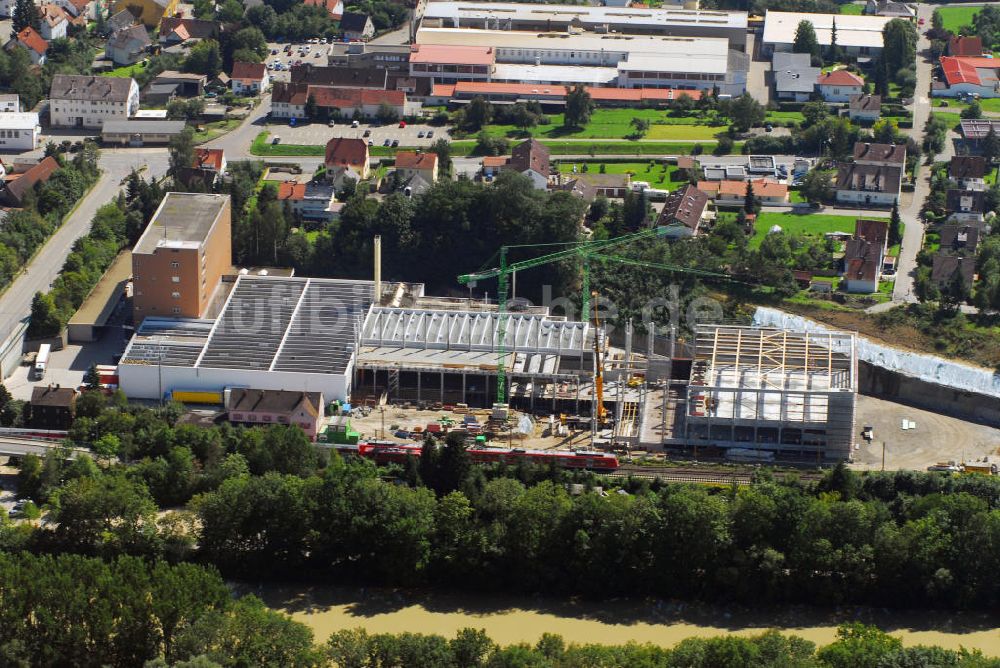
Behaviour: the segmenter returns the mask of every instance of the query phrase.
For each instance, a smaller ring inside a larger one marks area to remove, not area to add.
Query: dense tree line
[[[118,454],[132,464],[102,469],[85,458],[66,464],[54,453],[45,459],[25,458],[19,479],[21,494],[50,507],[50,522],[36,530],[4,536],[6,548],[63,551],[110,557],[120,554],[202,559],[237,577],[268,577],[293,573],[321,580],[333,574],[379,583],[606,596],[634,594],[761,603],[810,602],[995,609],[1000,601],[1000,585],[992,575],[1000,565],[1000,481],[982,476],[946,476],[909,472],[856,474],[840,466],[817,484],[773,482],[765,474],[749,489],[720,489],[631,481],[628,494],[570,496],[563,483],[575,479],[594,485],[590,475],[545,469],[471,466],[461,441],[454,438],[394,472],[405,486],[385,480],[370,462],[319,453],[297,428],[241,429],[225,426],[209,429],[175,423],[180,410],[130,407],[118,396],[108,400],[96,391],[81,396],[71,440],[91,446],[102,459]],[[179,511],[157,522],[156,508],[188,502],[191,513]]]
[[[30,110],[41,100],[47,97],[52,77],[56,74],[89,74],[96,50],[94,43],[87,33],[83,32],[72,38],[51,39],[46,55],[46,64],[38,68],[33,65],[26,50],[20,47],[0,51],[0,86],[19,95],[22,108]]]
[[[483,631],[466,627],[451,638],[411,633],[370,634],[362,629],[335,632],[320,646],[308,627],[268,608],[251,595],[235,600],[216,570],[192,564],[151,563],[129,556],[106,561],[73,555],[43,555],[0,553],[0,581],[4,584],[0,605],[0,661],[7,666],[70,665],[84,667],[211,668],[253,666],[281,666],[285,668],[514,668],[616,668],[636,666],[671,668],[747,668],[755,666],[784,666],[788,668],[884,668],[928,666],[963,668],[998,668],[1000,660],[983,657],[981,653],[923,646],[903,647],[900,640],[871,627],[856,624],[840,627],[836,642],[818,649],[811,641],[773,631],[750,637],[727,636],[685,639],[670,650],[650,644],[607,645],[566,643],[562,637],[544,632],[534,645],[523,643],[500,647]],[[10,530],[4,519],[0,531]]]

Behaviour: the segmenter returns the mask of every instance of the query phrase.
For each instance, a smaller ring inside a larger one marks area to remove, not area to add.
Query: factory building
[[[858,383],[855,334],[840,332],[797,332],[768,328],[710,325],[696,328],[694,357],[685,402],[683,436],[685,444],[730,448],[818,460],[844,460],[850,457],[854,439],[855,401]]]

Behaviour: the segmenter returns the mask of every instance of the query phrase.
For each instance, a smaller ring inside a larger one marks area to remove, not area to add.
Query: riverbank
[[[856,608],[821,609],[787,606],[771,610],[749,610],[675,602],[619,600],[602,603],[567,601],[532,597],[444,594],[416,591],[327,586],[263,585],[238,584],[234,587],[239,594],[252,593],[310,627],[319,643],[335,631],[363,627],[370,633],[435,633],[451,638],[460,628],[483,628],[493,640],[503,645],[521,642],[535,643],[543,632],[561,634],[567,642],[615,644],[637,642],[669,647],[686,638],[731,634],[754,635],[772,628],[825,645],[834,641],[838,624],[855,621],[873,624],[902,639],[904,645],[936,645],[951,649],[978,649],[988,656],[1000,656],[1000,616],[942,611],[899,611]]]

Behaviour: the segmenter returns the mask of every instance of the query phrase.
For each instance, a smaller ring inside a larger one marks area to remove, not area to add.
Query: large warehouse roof
[[[427,3],[423,19],[467,20],[491,18],[538,22],[550,21],[555,22],[575,20],[583,24],[610,24],[614,26],[661,27],[685,25],[741,28],[746,29],[748,21],[747,12],[704,11],[676,9],[558,5],[519,3],[478,3],[445,1]]]
[[[373,285],[372,281],[250,276],[239,276],[219,318],[215,322],[202,320],[160,320],[147,318],[123,357],[122,363],[239,370],[296,372],[316,374],[343,374],[348,367],[354,350],[356,327],[372,301]]]
[[[768,10],[765,17],[763,40],[764,44],[792,44],[800,21],[806,20],[812,23],[819,45],[830,46],[832,27],[836,22],[837,44],[842,47],[859,47],[882,48],[883,42],[882,31],[886,24],[895,18],[865,15],[823,14],[772,11]]]

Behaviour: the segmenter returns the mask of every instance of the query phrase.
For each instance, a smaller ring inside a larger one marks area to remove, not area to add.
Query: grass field
[[[933,106],[936,108],[944,108],[950,110],[960,111],[968,108],[969,104],[953,99],[933,98]],[[1000,112],[1000,98],[983,98],[979,100],[982,110],[986,112]],[[942,103],[947,101],[947,107],[943,107]]]
[[[940,7],[935,10],[940,13],[943,28],[957,34],[960,28],[967,25],[971,25],[973,16],[979,11],[980,7],[974,6],[956,6],[954,7]]]
[[[647,181],[654,187],[671,187],[676,184],[671,182],[678,169],[675,165],[654,164],[651,168],[649,162],[630,162],[626,163],[605,163],[605,173],[612,174],[623,174],[631,171],[634,180]],[[577,174],[581,172],[585,163],[589,173],[600,173],[601,161],[571,161],[569,162],[559,162],[558,167],[559,171],[566,174],[572,174],[575,166]]]
[[[773,122],[781,121],[782,122],[794,121],[800,123],[804,121],[804,117],[800,111],[766,111],[766,121]]]
[[[243,122],[239,119],[227,119],[225,120],[212,122],[204,124],[205,132],[195,132],[194,137],[195,144],[201,144],[212,140],[238,127]]]
[[[569,130],[563,127],[563,114],[549,115],[550,124],[537,126],[525,131],[510,125],[491,125],[486,128],[489,133],[497,136],[519,137],[527,134],[542,139],[574,138],[623,139],[632,135],[634,131],[631,122],[633,118],[641,118],[649,121],[651,126],[644,138],[649,139],[688,140],[710,140],[725,129],[725,124],[708,125],[714,119],[704,119],[693,116],[675,116],[663,110],[641,109],[598,109],[593,112],[590,122],[584,128]]]
[[[936,110],[932,112],[935,117],[939,117],[947,123],[950,129],[951,128],[958,125],[961,120],[961,116],[959,112],[940,112]]]
[[[755,225],[755,234],[750,240],[749,244],[751,248],[757,248],[772,226],[779,225],[784,233],[794,235],[821,236],[831,232],[844,232],[853,233],[857,217],[838,215],[813,213],[801,214],[786,212],[764,212],[759,215]]]
[[[706,152],[710,152],[715,145],[716,141],[692,142],[660,142],[646,141],[642,142],[622,141],[555,141],[542,139],[541,142],[548,147],[552,155],[640,155],[647,156],[686,155],[691,153],[696,144],[700,144]],[[259,134],[251,144],[250,153],[257,156],[323,156],[326,148],[321,145],[271,144],[268,138],[270,134],[265,130]],[[472,140],[451,141],[452,156],[468,156],[473,152],[476,142]],[[370,148],[370,156],[394,156],[397,150],[413,149],[413,147],[393,147],[375,146]],[[739,154],[742,149],[742,142],[735,142],[733,152]]]
[[[101,73],[101,76],[126,78],[124,77],[132,77],[144,69],[146,61],[142,61],[133,65],[123,66],[107,72]]]
[[[863,14],[864,6],[862,5],[851,3],[840,5],[839,10],[839,14],[854,15],[859,15]]]

